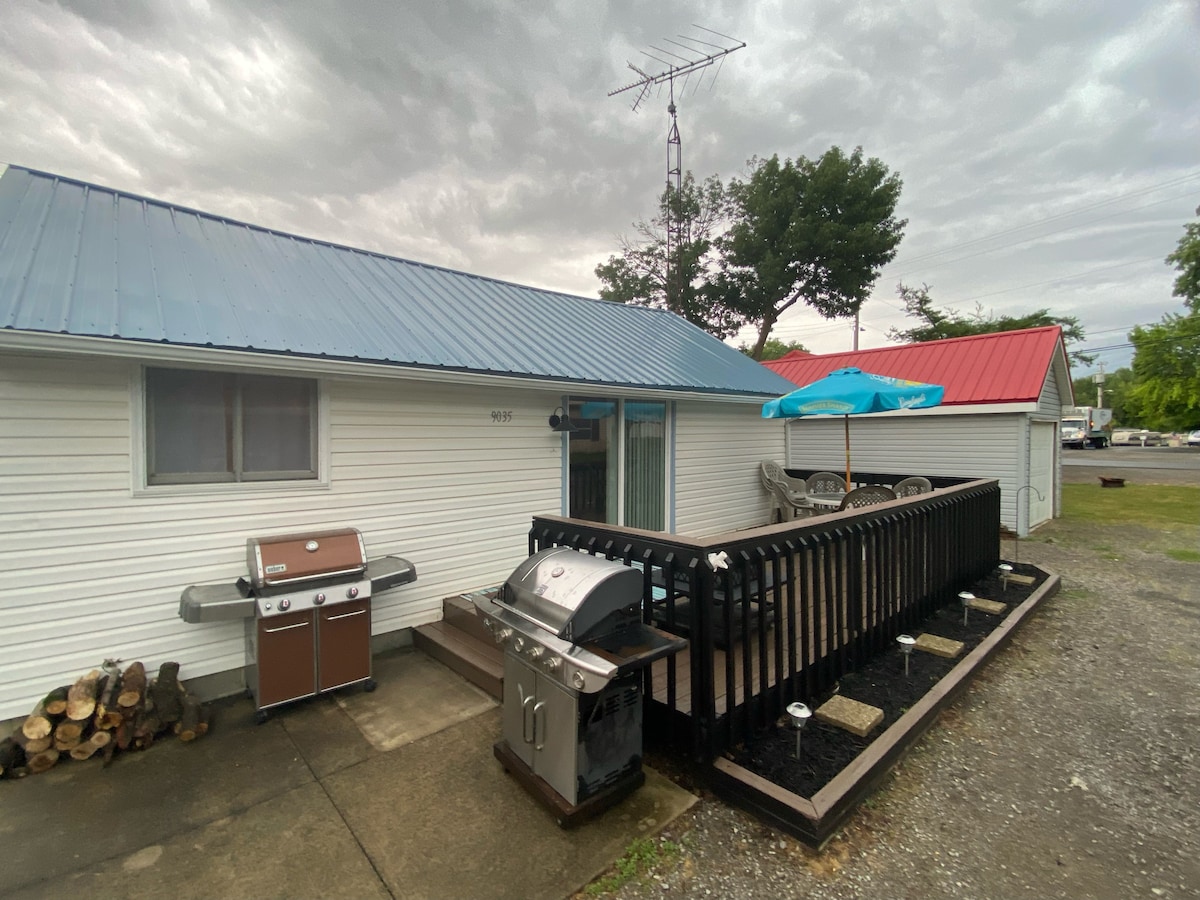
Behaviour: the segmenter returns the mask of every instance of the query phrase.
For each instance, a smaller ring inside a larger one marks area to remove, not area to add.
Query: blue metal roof
[[[0,176],[0,328],[389,364],[414,367],[678,391],[778,396],[794,385],[673,313],[523,286],[287,234],[12,165]]]

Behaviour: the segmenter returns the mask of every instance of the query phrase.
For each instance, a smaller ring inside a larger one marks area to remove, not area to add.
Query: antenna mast
[[[688,78],[700,72],[693,94],[703,79],[703,70],[724,59],[727,55],[745,47],[746,43],[700,26],[692,26],[725,43],[679,35],[679,40],[664,39],[664,43],[671,44],[682,53],[650,45],[657,54],[647,52],[647,56],[665,66],[664,70],[652,75],[628,62],[628,67],[640,76],[638,80],[609,92],[609,97],[635,89],[639,90],[631,108],[636,111],[654,86],[668,85],[668,112],[670,121],[667,138],[666,197],[666,268],[664,290],[668,309],[679,312],[679,287],[673,283],[673,252],[683,244],[683,219],[681,212],[682,169],[681,140],[677,122],[677,108],[675,102],[675,81],[682,79],[681,93],[686,90]],[[709,88],[717,77],[715,73]]]

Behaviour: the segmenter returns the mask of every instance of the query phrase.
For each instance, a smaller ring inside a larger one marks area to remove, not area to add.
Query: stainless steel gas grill
[[[499,590],[470,595],[478,614],[504,652],[503,739],[494,746],[495,755],[539,801],[552,810],[560,825],[572,825],[619,800],[645,781],[641,768],[643,702],[640,671],[646,666],[687,646],[686,640],[644,624],[641,616],[642,574],[622,564],[561,547],[539,551],[521,564]]]
[[[352,527],[332,530],[247,539],[247,576],[230,585],[191,586],[182,592],[179,615],[188,623],[244,618],[248,688],[255,701],[257,721],[264,721],[270,707],[358,683],[373,691],[371,664],[371,596],[376,592],[416,580],[414,565],[400,557],[384,557],[368,562],[361,533]]]

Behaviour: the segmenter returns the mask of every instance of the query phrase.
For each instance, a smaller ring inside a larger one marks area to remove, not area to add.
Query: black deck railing
[[[910,630],[999,562],[1000,489],[996,480],[976,480],[938,487],[932,493],[864,508],[700,539],[557,517],[535,517],[529,539],[529,553],[551,546],[568,546],[641,568],[643,575],[642,609],[646,621],[690,639],[688,652],[659,664],[645,674],[647,730],[660,732],[687,723],[690,748],[697,759],[710,760],[777,719],[793,700],[813,701],[870,658],[893,647],[896,635]]]

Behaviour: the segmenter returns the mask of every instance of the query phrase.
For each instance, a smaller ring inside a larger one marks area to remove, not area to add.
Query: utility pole
[[[1097,408],[1103,408],[1104,380],[1105,382],[1104,364],[1100,363],[1100,370],[1097,374],[1093,375],[1093,379],[1097,387]]]
[[[650,45],[657,55],[647,52],[647,56],[665,66],[664,70],[651,74],[628,62],[628,67],[640,76],[638,80],[609,92],[610,97],[638,87],[638,94],[631,107],[635,112],[652,87],[668,84],[668,110],[670,119],[667,138],[666,217],[666,266],[664,292],[668,309],[677,311],[680,286],[675,284],[673,254],[681,246],[683,238],[683,218],[675,208],[681,206],[682,175],[681,142],[675,99],[675,80],[682,79],[681,95],[686,88],[688,79],[734,52],[745,47],[746,43],[700,26],[692,26],[728,43],[720,45],[707,40],[679,35],[680,40],[664,39],[664,43],[671,44],[682,53]]]

